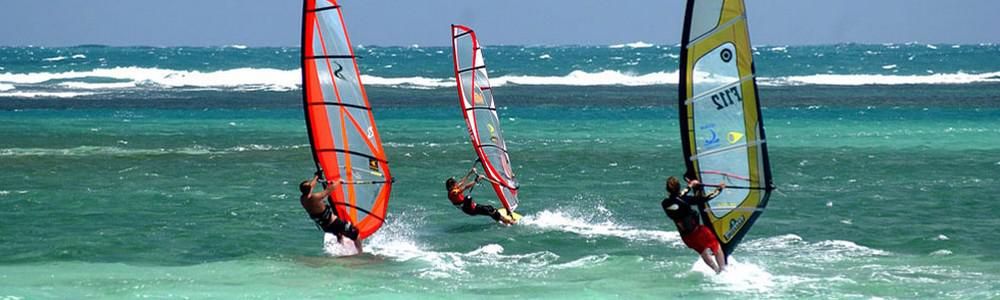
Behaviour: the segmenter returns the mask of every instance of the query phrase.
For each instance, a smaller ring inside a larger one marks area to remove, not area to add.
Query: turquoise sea
[[[396,182],[389,206],[388,223],[365,243],[366,255],[336,258],[298,204],[296,184],[314,171],[304,125],[295,48],[175,48],[86,46],[65,48],[0,47],[0,299],[383,299],[549,298],[554,299],[772,298],[865,299],[1000,299],[1000,197],[1000,45],[899,45],[758,46],[757,66],[776,191],[768,207],[733,255],[734,264],[723,274],[715,275],[683,244],[659,207],[665,177],[684,173],[678,125],[675,46],[634,44],[605,46],[503,46],[484,49],[513,163],[521,185],[521,224],[505,228],[485,218],[467,217],[446,202],[443,179],[464,173],[474,158],[450,76],[447,47],[361,47],[364,78]],[[487,187],[473,193],[480,202],[497,204]]]

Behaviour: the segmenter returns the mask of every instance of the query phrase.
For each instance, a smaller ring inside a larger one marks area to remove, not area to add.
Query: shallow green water
[[[542,297],[547,298],[719,298],[745,294],[760,298],[1000,298],[1000,233],[995,232],[1000,164],[1000,110],[981,108],[883,108],[775,107],[764,110],[775,180],[780,191],[734,255],[736,264],[721,276],[713,276],[681,242],[658,207],[664,177],[683,173],[674,108],[634,108],[541,106],[500,110],[521,185],[523,224],[508,228],[461,214],[444,199],[442,179],[465,172],[473,158],[462,121],[450,106],[380,108],[375,112],[397,181],[390,203],[389,223],[366,243],[367,255],[334,259],[324,252],[323,238],[297,206],[295,184],[313,171],[300,109],[85,109],[0,111],[0,244],[0,298],[234,298],[291,299],[339,297],[392,298]],[[475,189],[480,202],[496,202],[487,188]]]

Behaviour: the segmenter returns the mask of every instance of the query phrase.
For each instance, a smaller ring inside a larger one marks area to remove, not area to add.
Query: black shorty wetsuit
[[[675,224],[679,233],[685,235],[693,231],[696,227],[700,225],[699,218],[699,214],[695,210],[691,208],[692,204],[689,197],[685,196],[671,196],[666,198],[661,202],[661,206],[666,214]]]
[[[310,214],[310,218],[316,223],[317,227],[323,231],[337,235],[339,240],[340,236],[345,236],[353,240],[357,240],[360,232],[350,222],[346,222],[338,218],[331,222],[330,220],[334,213],[333,208],[327,203],[325,210],[319,215]]]
[[[496,221],[501,221],[501,214],[493,207],[489,205],[479,205],[469,196],[465,196],[460,193],[449,193],[449,198],[455,197],[462,199],[462,203],[454,204],[454,205],[465,213],[471,216],[480,215],[485,215],[489,216]]]

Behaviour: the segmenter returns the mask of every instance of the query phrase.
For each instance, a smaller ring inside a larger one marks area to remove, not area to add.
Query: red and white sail
[[[474,31],[463,25],[452,25],[453,56],[459,97],[462,109],[469,131],[474,149],[479,158],[485,175],[489,178],[498,197],[507,211],[514,211],[518,204],[518,185],[509,158],[506,144],[502,132],[480,45]]]

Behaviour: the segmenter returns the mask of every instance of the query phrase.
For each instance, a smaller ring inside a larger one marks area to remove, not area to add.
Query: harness
[[[310,214],[310,218],[314,221],[318,229],[322,231],[327,231],[323,229],[333,223],[330,220],[334,213],[333,207],[326,203],[324,211],[318,215],[314,215]]]

